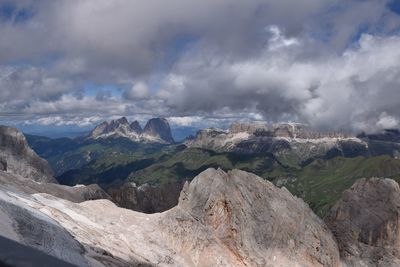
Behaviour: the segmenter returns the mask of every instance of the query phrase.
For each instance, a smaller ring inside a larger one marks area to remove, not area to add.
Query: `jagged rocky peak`
[[[231,258],[235,266],[285,266],[339,266],[339,253],[333,236],[325,225],[302,200],[293,196],[285,188],[281,189],[253,174],[238,170],[234,170],[227,173],[219,169],[208,169],[200,174],[191,183],[186,183],[181,193],[178,207],[185,211],[201,225],[205,226],[212,234],[212,238],[217,241]],[[205,238],[197,232],[192,241],[196,243]]]
[[[90,133],[90,137],[95,138],[102,137],[107,135],[118,134],[128,134],[130,126],[126,117],[122,117],[122,118],[116,120],[106,121],[95,127],[95,129]]]
[[[0,126],[0,167],[1,171],[5,171],[10,173],[19,175],[23,177],[31,179],[38,182],[44,182],[57,183],[53,176],[52,170],[46,161],[40,158],[29,146],[24,135],[16,129],[8,126]]]
[[[149,120],[144,130],[142,128],[138,121],[134,121],[130,124],[126,117],[121,118],[116,120],[106,121],[95,127],[95,129],[89,134],[88,138],[95,139],[101,138],[116,137],[123,137],[128,138],[134,141],[141,142],[149,142],[172,143],[173,141],[170,127],[166,119],[156,118]]]
[[[144,134],[157,138],[159,138],[169,143],[173,143],[174,142],[171,131],[170,126],[168,122],[165,118],[153,118],[148,121],[143,131]]]
[[[344,261],[350,266],[400,266],[400,191],[399,184],[395,181],[391,179],[375,178],[369,179],[360,179],[349,189],[344,192],[342,197],[331,210],[325,220],[335,235],[339,245],[341,255]]]

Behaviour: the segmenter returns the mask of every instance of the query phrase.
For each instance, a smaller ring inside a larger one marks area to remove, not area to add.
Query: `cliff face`
[[[361,179],[354,184],[350,189],[346,191],[338,202],[332,209],[326,220],[336,237],[339,245],[341,255],[344,261],[350,266],[400,266],[400,189],[398,183],[390,179],[372,178],[370,179]]]
[[[58,183],[53,177],[52,171],[47,162],[39,157],[28,145],[24,135],[20,132],[17,129],[5,126],[0,126],[0,170],[30,178],[38,182],[45,182]]]

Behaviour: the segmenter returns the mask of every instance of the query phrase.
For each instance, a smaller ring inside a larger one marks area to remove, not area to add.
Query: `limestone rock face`
[[[53,177],[52,171],[47,162],[39,157],[28,145],[24,135],[15,128],[4,126],[0,126],[0,170],[30,178],[31,179],[38,182],[45,182],[58,183]]]
[[[398,183],[390,179],[373,178],[369,179],[360,179],[349,189],[345,191],[342,197],[332,209],[326,220],[327,223],[336,237],[338,242],[342,258],[350,266],[400,266],[400,189]]]

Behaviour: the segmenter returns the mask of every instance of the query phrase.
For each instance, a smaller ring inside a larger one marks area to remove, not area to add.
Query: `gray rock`
[[[342,197],[334,206],[331,211],[325,219],[328,225],[332,230],[338,242],[342,259],[350,266],[400,266],[400,189],[398,183],[390,179],[372,178],[370,179],[360,179],[349,189],[344,192]]]
[[[28,177],[33,180],[39,182],[44,182],[57,183],[53,176],[52,171],[47,162],[39,157],[28,145],[24,135],[15,128],[4,126],[0,126],[0,169],[7,172],[23,176],[24,177]]]

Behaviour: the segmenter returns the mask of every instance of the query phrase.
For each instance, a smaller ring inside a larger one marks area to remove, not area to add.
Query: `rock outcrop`
[[[332,209],[330,213],[326,218],[326,222],[336,237],[338,242],[342,258],[348,266],[375,266],[380,267],[400,266],[400,191],[399,184],[392,179],[372,178],[370,179],[360,179],[349,189],[345,191],[342,197]]]
[[[58,183],[53,177],[53,174],[51,169],[46,161],[42,159],[29,147],[24,135],[15,128],[4,126],[0,126],[0,170],[30,178],[31,179],[38,182],[43,182]]]
[[[106,121],[95,127],[95,129],[88,135],[87,139],[93,139],[115,137],[124,137],[136,142],[142,142],[169,143],[173,143],[174,141],[172,137],[171,130],[169,124],[167,120],[162,118],[154,118],[149,120],[143,130],[140,125],[138,121],[135,121],[130,124],[126,118],[123,117],[117,120]]]

